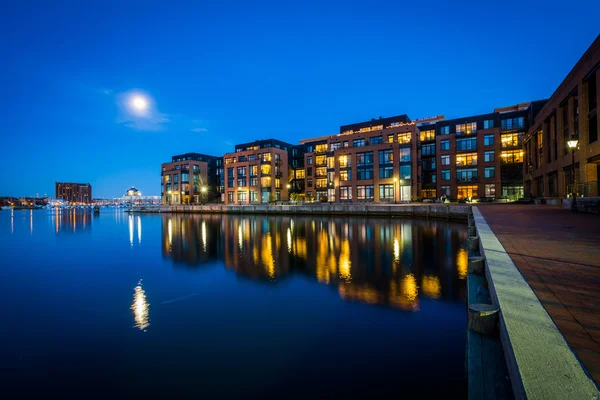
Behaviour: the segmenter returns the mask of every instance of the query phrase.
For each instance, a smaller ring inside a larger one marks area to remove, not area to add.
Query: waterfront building
[[[379,202],[408,201],[417,193],[417,163],[416,159],[418,128],[405,114],[395,117],[374,119],[364,122],[341,126],[339,134],[319,137],[300,141],[305,147],[304,161],[305,167],[305,187],[306,197],[322,201],[338,201]]]
[[[92,203],[92,188],[91,184],[87,183],[59,182],[55,182],[55,197],[64,201],[71,203]]]
[[[235,145],[235,152],[224,154],[225,190],[224,203],[229,204],[243,204],[266,203],[273,201],[288,200],[288,185],[291,180],[289,174],[289,161],[293,158],[299,158],[298,153],[294,153],[295,146],[275,139],[259,140],[248,143]]]
[[[545,102],[545,100],[523,103],[506,107],[496,108],[492,113],[446,120],[439,120],[434,123],[420,126],[419,131],[420,150],[417,155],[420,160],[421,197],[428,198],[448,197],[454,199],[480,198],[493,199],[504,198],[514,200],[524,197],[522,168],[523,160],[522,140],[534,116]]]
[[[598,36],[558,87],[535,118],[524,139],[525,162],[523,168],[528,196],[533,197],[559,200],[573,192],[573,180],[575,179],[575,193],[579,196],[599,196],[598,189],[600,154],[600,148],[598,120],[598,105],[600,101],[600,36]],[[578,141],[573,164],[572,153],[567,142],[573,138]]]
[[[222,157],[219,157],[196,153],[185,153],[187,154],[177,155],[172,157],[172,161],[161,165],[161,196],[163,204],[188,204],[221,200],[223,191],[222,182]]]
[[[137,205],[148,204],[156,205],[161,203],[161,196],[143,196],[141,191],[140,191],[134,187],[130,187],[125,193],[122,197],[115,199],[115,203],[122,204],[133,204]]]

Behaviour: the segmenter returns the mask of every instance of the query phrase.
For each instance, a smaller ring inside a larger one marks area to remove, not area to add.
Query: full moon
[[[143,97],[139,95],[134,95],[131,101],[133,108],[139,111],[143,111],[147,108],[148,104],[147,100]]]

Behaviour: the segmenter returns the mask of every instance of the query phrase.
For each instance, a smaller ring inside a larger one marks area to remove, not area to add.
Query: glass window
[[[364,201],[373,200],[374,196],[374,186],[372,185],[368,185],[366,186],[357,186],[357,199],[360,200]]]
[[[357,171],[357,180],[366,180],[373,179],[373,167],[367,167],[365,168],[358,168]]]
[[[411,141],[411,133],[409,132],[407,133],[399,133],[398,136],[398,143],[403,144],[410,143]]]
[[[469,135],[476,132],[477,131],[476,122],[471,122],[473,123],[457,124],[456,127],[456,135]]]
[[[332,157],[327,157],[327,168],[331,169],[335,168],[335,157],[331,156]]]
[[[372,152],[356,153],[357,162],[357,166],[360,166],[373,165],[373,152],[371,151]]]
[[[388,135],[387,136],[387,143],[394,143],[394,134],[390,134]]]
[[[379,187],[379,200],[382,201],[393,201],[394,199],[394,185],[392,184],[380,184]]]
[[[484,172],[484,178],[488,179],[490,178],[494,178],[495,176],[495,167],[485,167]]]
[[[400,162],[410,162],[411,160],[411,149],[406,147],[404,147],[399,149],[400,157]]]
[[[375,136],[370,138],[370,144],[372,145],[381,144],[383,143],[382,136]]]
[[[431,143],[433,144],[427,144],[422,146],[421,150],[422,156],[430,156],[435,155],[435,143]]]
[[[327,144],[319,144],[315,145],[315,152],[320,153],[327,152]]]
[[[460,182],[473,182],[478,180],[478,172],[476,168],[470,168],[468,169],[460,169],[456,171],[456,180]]]
[[[441,140],[440,143],[440,149],[443,151],[449,151],[450,149],[450,144],[449,140]]]
[[[313,186],[313,182],[312,178],[307,178],[307,187],[312,188]]]
[[[353,142],[353,147],[363,147],[365,146],[365,142],[364,139],[354,139]]]
[[[307,156],[307,165],[311,165],[313,164],[313,160],[312,156]]]
[[[299,169],[295,171],[295,175],[296,179],[304,179],[305,177],[305,171],[303,169]]]
[[[523,134],[524,133],[521,132],[517,133],[505,134],[501,135],[501,144],[502,148],[513,147],[521,147],[522,145],[522,140]]]
[[[393,166],[389,166],[380,167],[379,169],[379,178],[389,178],[393,177]]]
[[[245,191],[240,191],[238,190],[237,194],[237,198],[238,202],[246,202],[247,200],[247,192]]]
[[[469,186],[458,186],[458,199],[461,199],[471,197],[478,197],[477,186],[478,185],[473,185]]]
[[[501,163],[505,164],[518,163],[522,163],[523,161],[523,150],[508,150],[506,151],[502,151],[501,154]]]
[[[519,118],[514,118],[502,119],[501,122],[501,129],[503,130],[522,129],[524,126],[524,118],[522,117],[517,117]]]
[[[488,135],[484,135],[484,146],[493,146],[494,144],[494,134],[486,134]]]
[[[441,195],[450,196],[451,194],[451,187],[449,186],[441,186]]]
[[[484,154],[484,162],[493,162],[495,159],[495,151],[485,151]]]
[[[380,150],[379,153],[379,165],[388,164],[392,164],[393,162],[393,150],[391,149],[387,149],[385,150]]]
[[[492,198],[496,197],[495,196],[495,184],[486,184],[485,187],[485,197]]]
[[[411,179],[411,166],[409,165],[400,165],[400,179]]]
[[[435,139],[435,130],[428,130],[424,131],[421,131],[420,134],[420,141],[424,141],[433,140]]]
[[[456,166],[458,167],[472,165],[477,165],[477,153],[466,153],[462,154],[457,154],[456,157]]]
[[[352,188],[349,186],[344,186],[340,187],[340,200],[352,200]]]
[[[446,135],[450,133],[449,126],[442,126],[444,127],[440,127],[440,135]]]
[[[337,150],[341,148],[341,142],[335,142],[337,143],[333,143],[330,145],[331,151],[333,151]]]
[[[441,170],[441,180],[450,180],[450,170]]]
[[[470,138],[466,138],[458,139],[456,141],[456,150],[458,151],[471,150],[476,150],[477,148],[477,144],[475,136]]]
[[[349,148],[349,142],[347,141],[343,141],[343,148]]]
[[[441,165],[448,166],[446,165],[450,165],[450,156],[448,155],[442,155],[441,158]]]
[[[340,155],[338,161],[339,159],[339,164],[340,168],[346,168],[351,167],[351,155]]]
[[[233,203],[234,201],[234,192],[232,191],[228,191],[228,203]]]
[[[343,181],[351,181],[352,179],[352,171],[350,170],[341,170],[340,173],[340,180]]]
[[[326,166],[327,158],[325,155],[319,155],[315,157],[315,164],[318,166]]]
[[[428,159],[424,159],[420,162],[422,162],[422,169],[427,170],[435,169],[436,167],[436,159],[434,158],[430,158]]]
[[[311,176],[312,176],[312,167],[307,167],[306,170],[306,175]]]
[[[484,120],[484,129],[490,129],[494,127],[494,120]]]

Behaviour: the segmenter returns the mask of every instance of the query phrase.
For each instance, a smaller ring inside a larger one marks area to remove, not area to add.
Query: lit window
[[[477,165],[477,153],[466,153],[464,154],[457,154],[456,157],[456,167],[472,165]]]
[[[507,151],[502,151],[501,154],[501,163],[505,164],[518,163],[522,163],[523,161],[523,150],[509,150]]]
[[[485,187],[485,197],[492,198],[496,197],[495,196],[495,184],[486,184]]]
[[[398,143],[403,144],[410,143],[411,141],[411,133],[409,132],[407,133],[399,133],[398,136]]]
[[[477,197],[478,197],[478,192],[477,185],[472,185],[470,186],[458,186],[458,199]]]
[[[426,130],[428,131],[424,131],[420,132],[420,141],[434,140],[435,138],[435,131],[433,130]]]
[[[448,166],[446,165],[450,165],[450,156],[448,155],[442,155],[441,158],[441,165]]]

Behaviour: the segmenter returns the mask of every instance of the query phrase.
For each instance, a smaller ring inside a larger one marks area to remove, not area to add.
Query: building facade
[[[236,145],[234,153],[228,153],[223,156],[224,164],[224,197],[223,201],[227,204],[247,204],[268,203],[272,201],[288,200],[290,185],[289,164],[295,146],[275,139],[267,139]]]
[[[55,182],[55,198],[72,203],[84,203],[88,204],[92,202],[92,188],[91,184],[87,183],[59,182]]]
[[[600,101],[600,36],[598,36],[536,116],[524,140],[525,163],[523,167],[526,189],[530,197],[547,198],[563,198],[573,192],[578,196],[599,196],[598,188],[600,156],[600,147],[598,121],[598,105]],[[567,142],[572,139],[577,140],[577,146],[573,156]]]
[[[198,153],[187,153],[182,155],[172,156],[172,162],[161,164],[161,198],[163,204],[189,204],[216,201],[220,201],[222,192],[223,191],[221,182],[222,168],[222,158]]]
[[[332,202],[337,201],[380,202],[408,201],[418,192],[417,181],[417,161],[415,156],[418,133],[416,125],[405,114],[395,117],[374,119],[364,122],[341,126],[339,134],[304,140],[300,141],[305,147],[304,161],[305,169],[305,192],[307,199]]]

